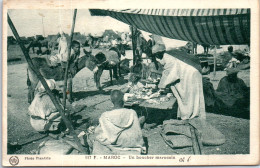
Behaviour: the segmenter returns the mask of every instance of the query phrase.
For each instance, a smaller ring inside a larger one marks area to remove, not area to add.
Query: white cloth
[[[52,55],[48,57],[50,61],[50,64],[53,66],[57,66],[60,62],[61,64],[61,59],[59,54],[55,54],[57,55]]]
[[[227,64],[225,69],[223,70],[226,70],[230,68],[235,68],[237,65],[238,63],[239,65],[240,61],[233,57],[229,60],[228,64]]]
[[[54,79],[46,79],[44,78],[46,82],[50,89],[51,90],[56,89],[56,83]],[[40,92],[44,92],[45,90],[45,89],[41,82],[39,82],[36,87],[36,90]]]
[[[191,119],[195,117],[200,117],[204,120],[206,118],[204,97],[203,92],[202,76],[198,70],[191,66],[166,53],[165,53],[161,62],[164,67],[164,71],[163,71],[161,80],[158,87],[161,88],[165,88],[168,84],[181,80],[175,84],[171,88],[173,93],[177,100],[178,104],[178,116],[183,120],[187,119]]]
[[[154,44],[157,44],[165,46],[165,44],[162,39],[162,37],[158,35],[152,34],[151,36],[152,40],[156,43]]]
[[[166,50],[166,49],[164,44],[155,44],[152,48],[152,53],[154,54],[158,52],[162,52]]]
[[[58,54],[57,55],[60,61],[67,62],[68,52],[67,44],[68,44],[65,36],[61,36],[58,41],[59,41],[58,52]]]
[[[116,46],[117,45],[117,41],[116,40],[112,40],[111,42],[112,46]]]
[[[44,126],[48,123],[49,119],[50,119],[58,113],[56,109],[49,96],[45,93],[40,93],[40,92],[36,94],[31,104],[28,109],[29,111],[29,115],[31,116],[30,121],[31,124],[33,128],[37,131],[44,131]],[[61,117],[59,117],[54,120],[49,129],[51,131],[57,130],[58,128],[58,126],[61,120]]]
[[[137,82],[137,84],[133,84],[132,82],[127,86],[130,88],[131,88],[129,92],[131,94],[135,94],[140,93],[140,92],[144,87],[144,86],[141,82]]]
[[[137,115],[135,111],[130,109],[120,108],[122,109],[116,109],[111,111],[105,112],[102,114],[99,120],[99,126],[95,129],[96,139],[99,142],[97,148],[96,148],[94,143],[93,150],[93,154],[104,154],[101,145],[104,149],[109,149],[111,152],[111,154],[116,154],[124,153],[128,150],[131,154],[131,151],[134,151],[135,155],[138,150],[141,155],[141,151],[144,145],[143,136],[142,138],[142,133]]]

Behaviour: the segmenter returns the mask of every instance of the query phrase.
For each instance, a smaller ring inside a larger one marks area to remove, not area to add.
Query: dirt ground
[[[8,75],[8,79],[7,83],[8,87],[8,93],[7,97],[8,105],[7,109],[8,117],[8,142],[12,143],[16,142],[23,145],[19,148],[9,151],[9,153],[22,154],[33,154],[41,141],[51,138],[34,131],[29,122],[28,109],[29,105],[27,101],[26,70],[27,65],[22,58],[22,60],[9,63],[7,71]],[[79,121],[75,128],[78,133],[91,125],[97,125],[99,117],[103,112],[112,108],[112,104],[109,99],[109,94],[112,89],[123,89],[127,83],[127,76],[126,76],[118,81],[114,81],[115,85],[109,87],[109,75],[107,71],[104,72],[101,78],[101,82],[104,89],[103,92],[98,91],[95,86],[93,79],[93,73],[85,67],[77,74],[73,80],[73,90],[76,101],[71,106],[75,109],[81,109],[74,115],[74,119]],[[220,146],[203,147],[205,154],[249,154],[249,130],[250,120],[219,114],[207,113],[207,121],[225,135],[226,139],[226,143]],[[148,152],[149,155],[158,154],[156,155],[185,154],[192,154],[193,152],[191,148],[175,149],[170,148],[163,140],[159,133],[160,129],[160,125],[164,118],[166,113],[163,111],[148,109],[147,110],[148,117],[155,118],[161,118],[161,121],[156,123],[158,124],[153,127],[148,129],[143,129],[144,134],[147,138],[149,147]],[[239,73],[239,77],[243,79],[248,86],[250,86],[249,79],[250,70],[246,70]],[[222,71],[218,71],[214,80],[212,80],[215,90],[219,81],[226,73]],[[132,51],[126,51],[127,58],[132,58]],[[19,57],[17,53],[10,53],[10,56]],[[213,79],[213,73],[211,73],[207,76]],[[147,125],[152,124],[147,122]]]

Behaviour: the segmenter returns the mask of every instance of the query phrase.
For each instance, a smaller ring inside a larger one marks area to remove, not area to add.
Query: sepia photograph
[[[253,33],[259,33],[259,21],[252,27],[252,21],[260,10],[248,5],[237,7],[190,7],[169,5],[165,7],[134,7],[89,6],[71,5],[63,6],[61,1],[56,0],[48,3],[33,1],[32,7],[27,1],[28,8],[23,6],[16,8],[13,3],[4,2],[3,16],[4,20],[3,57],[3,95],[2,140],[3,156],[2,165],[7,166],[91,166],[105,165],[110,166],[147,165],[231,165],[259,165],[259,66],[258,61],[259,51],[259,40]],[[43,8],[33,7],[41,4]],[[245,161],[237,158],[244,156]],[[252,29],[258,26],[258,30]]]

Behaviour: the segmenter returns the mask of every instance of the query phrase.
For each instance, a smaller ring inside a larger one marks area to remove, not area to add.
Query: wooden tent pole
[[[191,135],[192,145],[193,151],[195,155],[199,155],[204,154],[203,151],[203,146],[201,141],[201,137],[198,131],[199,130],[197,130],[191,125],[190,124],[190,129]]]
[[[70,131],[72,134],[77,145],[82,153],[86,154],[88,153],[85,148],[81,145],[80,141],[77,136],[74,130],[72,125],[65,115],[65,114],[61,105],[59,104],[57,99],[53,94],[45,80],[41,74],[38,69],[35,68],[29,55],[28,51],[23,44],[17,31],[9,15],[7,14],[8,23],[15,37],[21,48],[27,62],[29,66],[37,76],[38,80],[39,79],[46,91],[49,96],[55,107],[59,112],[66,126]]]
[[[133,65],[135,65],[136,61],[136,51],[135,53],[136,47],[136,39],[135,35],[136,31],[134,31],[134,27],[133,26],[129,27],[131,28],[132,40],[133,55]]]
[[[214,47],[214,68],[213,75],[213,79],[215,79],[216,75],[216,44]]]
[[[63,96],[63,103],[62,103],[65,110],[66,106],[66,104],[67,92],[66,94],[67,88],[68,72],[70,62],[71,48],[73,38],[73,34],[75,26],[76,15],[77,13],[77,9],[74,9],[74,13],[72,26],[70,36],[70,40],[68,46],[68,54],[66,68],[64,78]],[[68,93],[70,94],[71,97],[72,95],[72,93]]]

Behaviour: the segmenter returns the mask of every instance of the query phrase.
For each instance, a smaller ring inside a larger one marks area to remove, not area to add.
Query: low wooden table
[[[142,107],[148,108],[159,109],[168,110],[173,108],[173,106],[176,102],[176,98],[173,96],[171,96],[169,100],[164,102],[162,102],[159,104],[152,103],[148,103],[146,100],[142,99],[137,99],[134,103],[133,101],[129,102],[125,102],[124,106],[127,107],[131,107],[135,105]],[[153,98],[155,99],[159,99],[160,97],[158,98]]]

